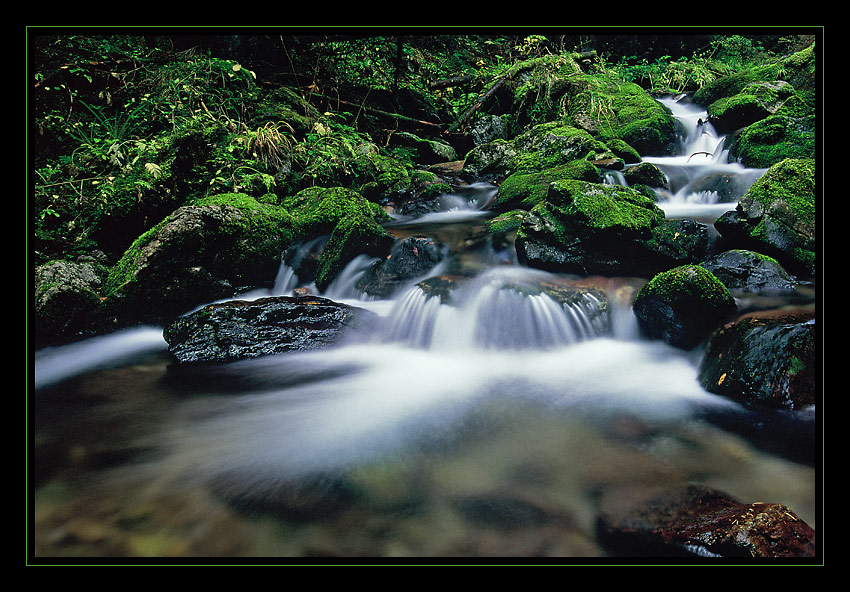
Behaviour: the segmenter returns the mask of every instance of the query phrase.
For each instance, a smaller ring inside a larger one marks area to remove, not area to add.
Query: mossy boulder
[[[709,340],[699,370],[699,381],[706,390],[735,400],[745,405],[787,410],[800,410],[815,404],[817,380],[820,370],[817,360],[818,335],[814,312],[806,310],[764,311],[753,313],[726,325],[714,332]]]
[[[390,145],[394,145],[401,146],[409,150],[415,163],[425,165],[453,161],[457,160],[457,154],[454,148],[448,144],[442,141],[428,138],[423,138],[412,133],[401,131],[393,134],[390,138]]]
[[[286,210],[241,194],[223,194],[200,200],[193,205],[180,208],[152,229],[139,237],[110,271],[104,289],[111,312],[120,324],[140,322],[161,324],[194,307],[214,300],[232,296],[240,290],[261,287],[269,287],[280,264],[281,252],[294,238],[294,219]]]
[[[523,217],[517,232],[516,245],[518,259],[522,264],[551,271],[586,274],[650,276],[673,265],[701,260],[707,252],[709,237],[707,229],[698,223],[666,220],[663,213],[650,198],[628,187],[571,180],[563,180],[550,183],[545,199],[536,205]]]
[[[771,167],[753,184],[740,200],[735,210],[727,213],[715,222],[715,228],[735,247],[753,250],[774,257],[792,273],[814,275],[816,260],[816,165],[814,159],[787,159]]]
[[[464,164],[464,173],[493,180],[506,178],[515,173],[534,173],[562,167],[571,163],[576,167],[581,160],[600,163],[610,161],[619,163],[620,169],[626,161],[633,162],[637,153],[621,140],[612,140],[616,150],[584,130],[560,121],[537,124],[512,140],[499,139],[476,147],[467,154]],[[595,177],[599,174],[585,165],[585,171],[580,174],[574,174],[571,178]]]
[[[583,130],[604,143],[615,140],[624,141],[629,147],[628,153],[663,155],[671,153],[675,142],[675,123],[670,113],[637,84],[607,76],[599,66],[599,60],[592,59],[586,62],[581,54],[562,54],[536,58],[517,65],[513,74],[514,97],[511,112],[515,114],[517,129],[529,128],[541,123],[558,121]],[[611,146],[622,157],[624,153],[621,146]]]
[[[564,164],[537,172],[516,172],[507,177],[500,185],[492,208],[498,211],[502,211],[519,208],[524,209],[530,209],[542,201],[546,196],[552,181],[573,179],[600,183],[602,179],[598,168],[587,160],[581,159],[571,161]]]
[[[676,123],[670,112],[637,84],[598,76],[579,77],[574,81],[565,119],[569,123],[586,130],[604,143],[616,139],[622,140],[641,155],[661,155],[672,154],[675,149]]]
[[[651,338],[660,339],[678,348],[690,350],[700,343],[730,315],[738,309],[728,289],[709,271],[697,265],[685,265],[659,273],[643,286],[636,296],[633,305],[633,310],[643,333]]]
[[[816,153],[817,131],[816,110],[810,103],[814,99],[813,95],[798,95],[789,99],[774,113],[750,125],[731,138],[729,145],[730,155],[749,167],[766,168],[788,158],[810,158]]]
[[[631,186],[641,184],[653,188],[669,188],[669,182],[665,174],[659,167],[652,163],[646,162],[641,163],[628,167],[623,171],[623,175],[627,183]]]
[[[343,187],[325,187],[315,186],[300,191],[296,194],[281,200],[281,207],[291,214],[296,236],[300,239],[309,239],[324,235],[329,235],[344,218],[353,214],[359,214],[378,222],[387,221],[391,218],[379,205],[364,198],[358,191]]]
[[[392,198],[398,194],[409,190],[413,180],[408,166],[396,159],[381,153],[376,148],[366,149],[356,158],[357,178],[358,191],[367,199],[374,202],[379,202]]]

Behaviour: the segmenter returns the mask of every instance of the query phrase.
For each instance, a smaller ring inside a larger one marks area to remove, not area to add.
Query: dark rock
[[[685,265],[658,274],[641,288],[633,304],[633,310],[643,333],[652,338],[661,339],[674,346],[684,349],[691,349],[697,345],[728,316],[735,312],[737,306],[727,288],[707,270],[695,265]]]
[[[349,329],[373,319],[373,313],[323,298],[307,296],[295,297],[280,296],[248,301],[232,301],[208,305],[196,311],[181,317],[165,328],[163,335],[169,346],[169,351],[181,362],[223,362],[291,351],[312,350],[338,343]]]
[[[391,296],[402,286],[428,273],[445,258],[447,252],[445,245],[433,239],[422,236],[411,236],[397,243],[392,249],[389,256],[373,265],[364,275],[357,284],[357,288],[370,295],[385,298]]]
[[[790,311],[765,311],[752,313],[722,327],[711,335],[699,371],[699,381],[706,390],[751,405],[760,405],[782,409],[800,409],[814,404],[818,369],[816,362],[817,346],[817,328],[813,312],[806,310]]]
[[[733,249],[718,254],[705,261],[701,265],[710,271],[729,289],[739,289],[751,292],[771,292],[794,291],[799,283],[774,259],[748,250]]]
[[[720,492],[697,486],[689,486],[681,489],[663,489],[633,490],[609,492],[603,499],[597,525],[597,534],[602,546],[618,556],[646,557],[773,558],[810,558],[816,555],[816,532],[784,505],[773,503],[741,503]]]

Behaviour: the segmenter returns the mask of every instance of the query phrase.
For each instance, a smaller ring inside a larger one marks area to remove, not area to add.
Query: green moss
[[[497,209],[518,208],[529,209],[544,199],[549,190],[550,185],[554,180],[572,179],[599,182],[601,178],[598,168],[586,160],[574,160],[563,165],[538,172],[525,173],[521,172],[515,173],[506,178],[499,187],[494,206]]]
[[[283,200],[281,205],[293,216],[296,233],[300,238],[311,238],[331,233],[341,220],[352,214],[359,214],[379,222],[389,220],[389,215],[378,205],[365,199],[359,192],[343,187],[311,187]]]
[[[664,220],[664,213],[647,197],[629,188],[570,180],[559,180],[551,183],[546,200],[562,208],[569,214],[581,220],[590,228],[599,230],[618,227],[622,229],[634,231],[648,230]]]
[[[103,290],[104,294],[108,295],[127,283],[133,280],[134,275],[139,263],[139,258],[143,249],[158,235],[161,230],[167,223],[169,219],[165,219],[155,226],[138,237],[124,253],[117,263],[110,269],[107,275]]]
[[[727,287],[709,271],[698,265],[684,265],[657,274],[645,284],[637,294],[636,299],[651,297],[670,304],[685,299],[689,301],[703,302],[713,308],[724,308],[734,301]]]
[[[528,212],[520,209],[516,209],[502,214],[487,221],[486,226],[488,231],[493,234],[504,234],[518,229]]]
[[[814,159],[786,159],[772,167],[754,183],[747,192],[746,198],[759,203],[766,208],[778,200],[783,200],[791,209],[791,215],[798,220],[810,220],[814,225],[815,209],[815,184],[816,164]]]

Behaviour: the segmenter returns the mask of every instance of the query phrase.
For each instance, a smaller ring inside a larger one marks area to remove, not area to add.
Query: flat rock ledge
[[[323,298],[312,296],[277,296],[248,301],[237,300],[210,304],[181,317],[165,328],[163,334],[170,352],[182,363],[199,362],[225,362],[293,351],[311,350],[330,346],[339,342],[349,330],[376,317],[373,312]]]
[[[756,502],[751,504],[739,503],[720,492],[697,486],[687,486],[682,488],[617,491],[605,496],[597,525],[599,541],[616,556],[648,557],[763,558],[813,558],[816,551],[816,532],[789,509],[781,504]]]

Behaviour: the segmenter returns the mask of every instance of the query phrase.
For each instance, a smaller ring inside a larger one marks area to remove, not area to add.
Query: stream
[[[540,271],[518,266],[513,246],[480,239],[495,186],[476,184],[443,197],[441,210],[417,217],[399,217],[386,225],[396,238],[423,234],[448,244],[449,256],[428,275],[464,275],[449,305],[428,296],[413,281],[386,301],[359,293],[355,282],[374,260],[358,257],[322,295],[377,312],[381,328],[332,348],[187,369],[174,367],[159,327],[136,328],[35,353],[35,388],[31,393],[31,539],[36,555],[66,562],[89,558],[160,558],[191,564],[193,558],[252,558],[255,563],[310,563],[314,557],[344,563],[373,558],[502,558],[550,558],[556,565],[609,556],[594,533],[601,496],[646,485],[695,483],[718,489],[743,502],[781,502],[816,529],[816,472],[813,459],[783,432],[760,428],[771,422],[701,389],[696,378],[701,351],[686,352],[641,337],[629,304],[645,278],[588,278]],[[681,156],[645,158],[660,167],[671,181],[670,191],[658,190],[659,205],[668,216],[711,222],[734,205],[763,171],[730,163],[704,113],[664,99],[684,126]],[[592,285],[606,291],[612,306],[603,313],[591,296],[573,305],[560,305],[538,288],[542,285]],[[243,295],[247,299],[303,288],[291,267],[283,263],[272,290]],[[749,308],[783,306],[773,298],[735,294]],[[810,417],[791,417],[789,429],[808,433]],[[795,296],[814,305],[813,293]]]

